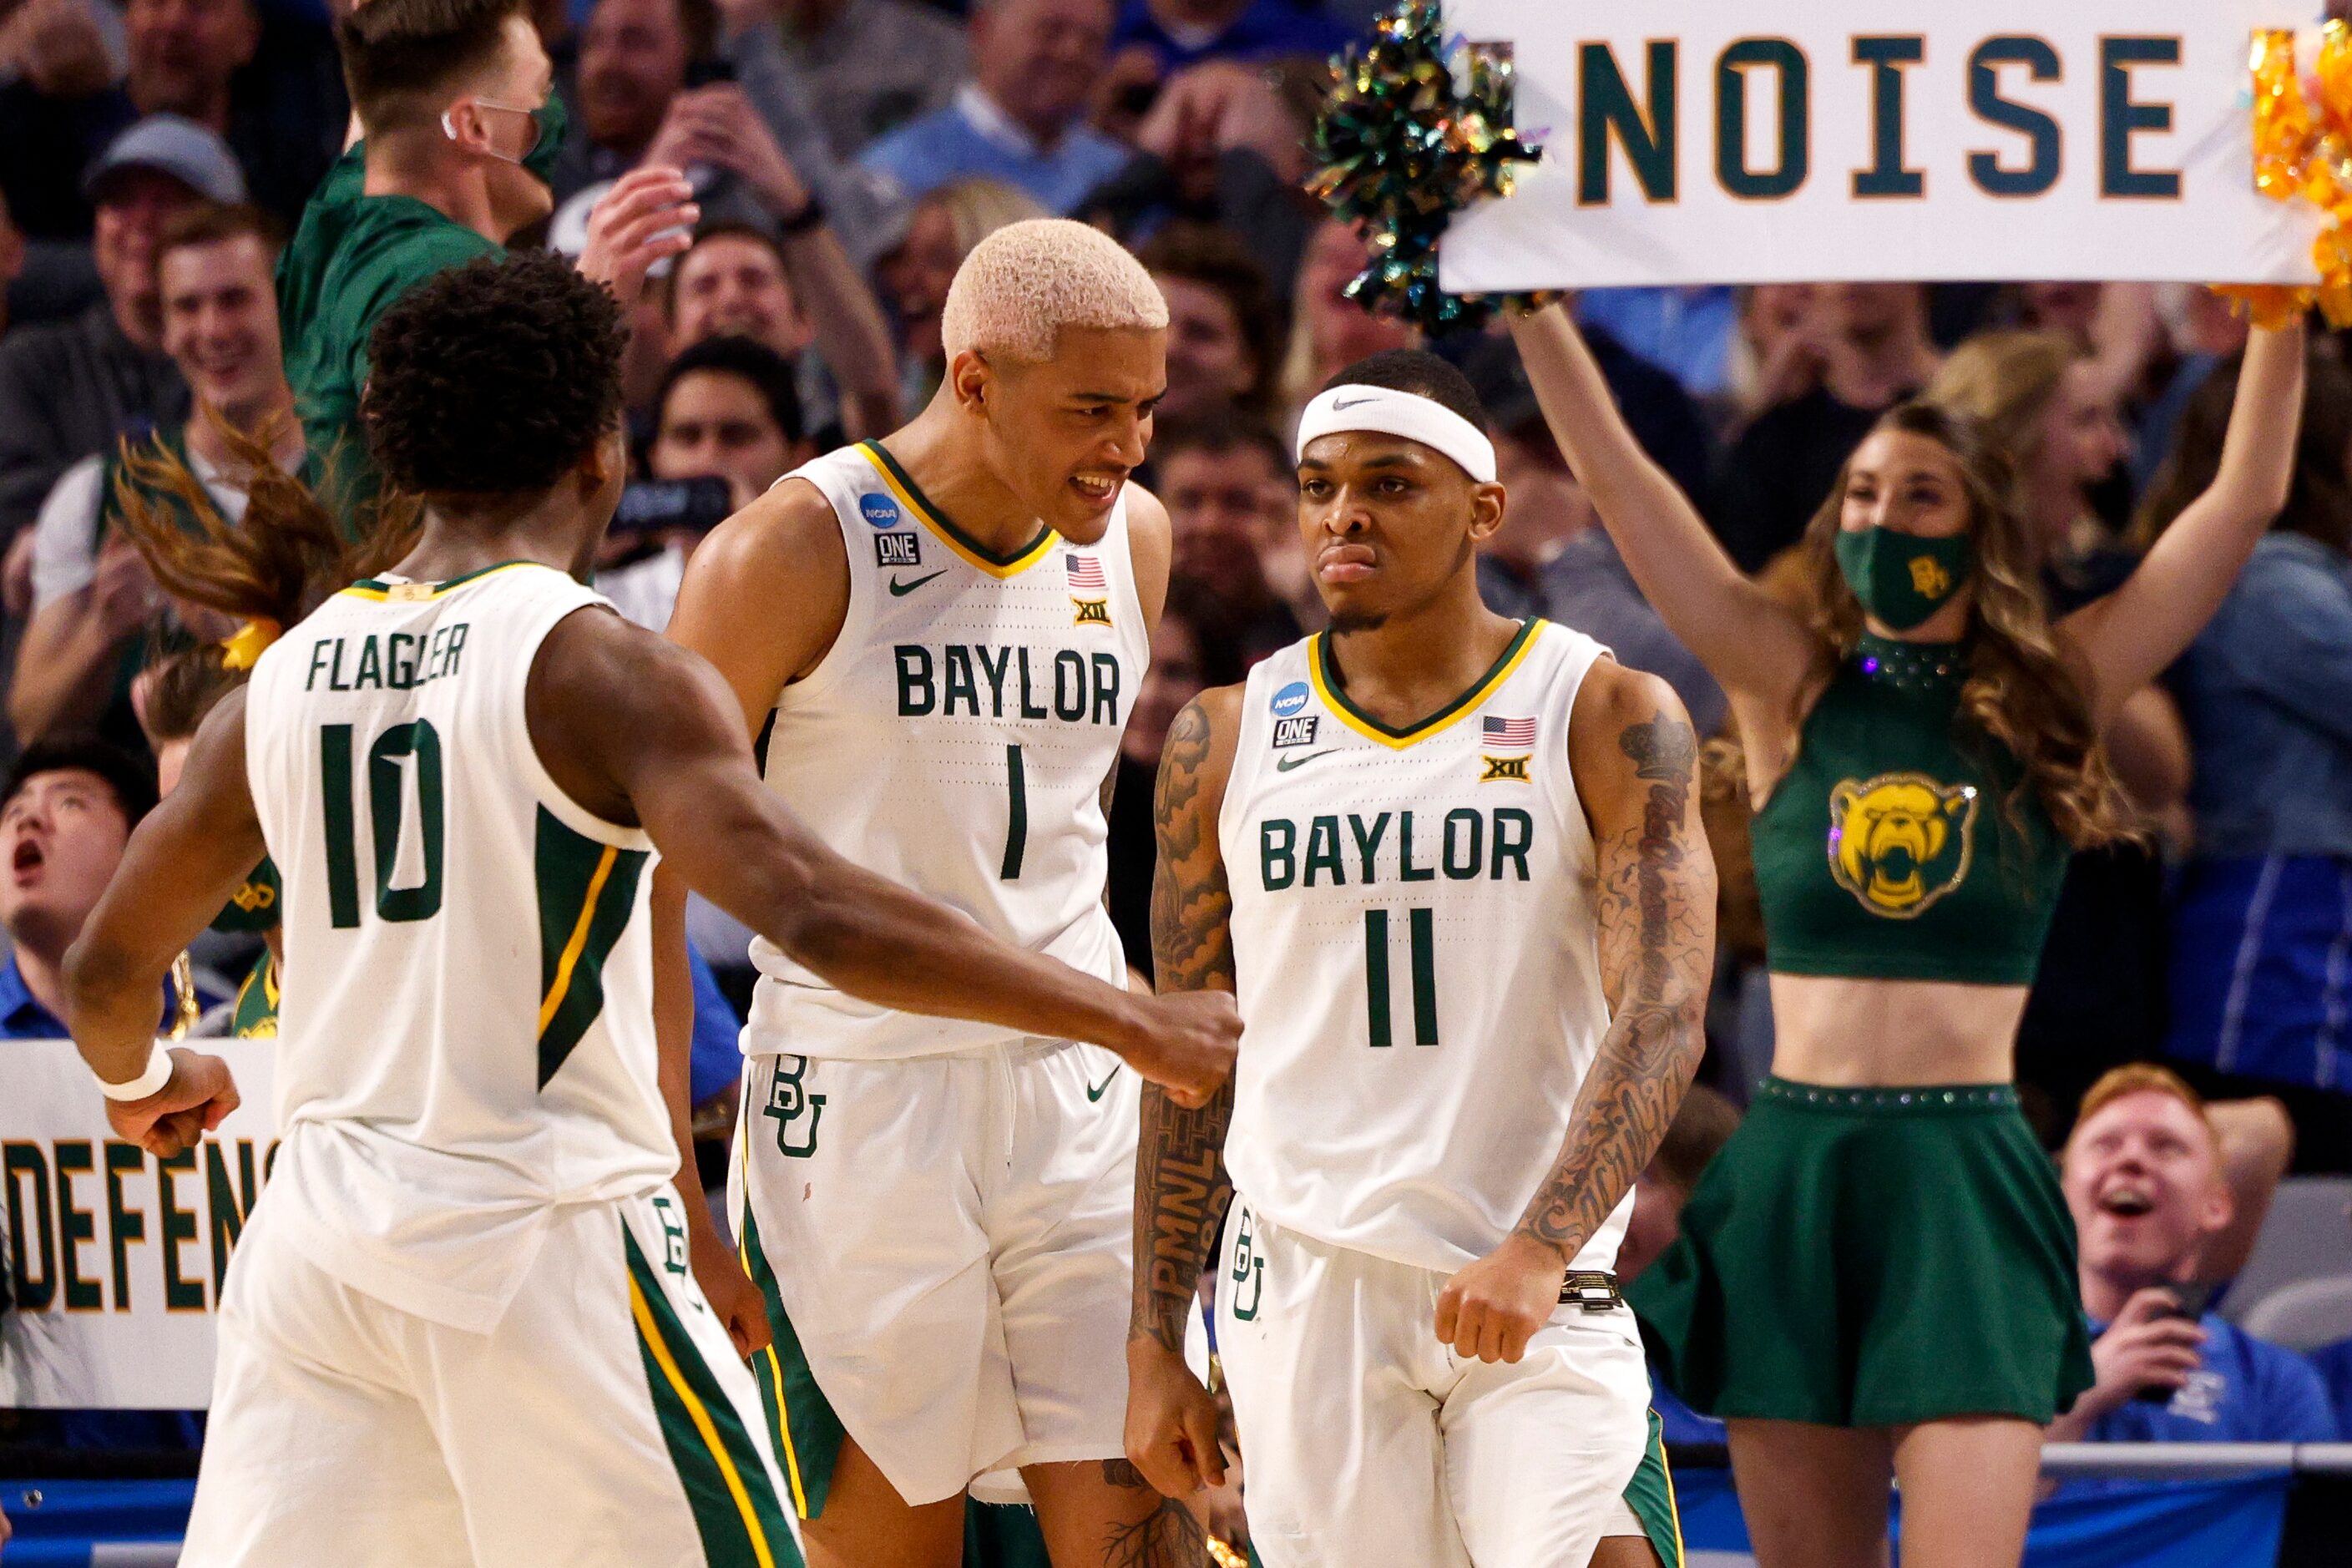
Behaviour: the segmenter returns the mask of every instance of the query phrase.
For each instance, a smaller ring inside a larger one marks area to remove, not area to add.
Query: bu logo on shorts
[[[1243,1321],[1255,1321],[1262,1296],[1265,1260],[1254,1251],[1254,1217],[1246,1208],[1236,1209],[1234,1256],[1230,1275],[1230,1304],[1234,1318]],[[1248,1286],[1245,1302],[1241,1286]]]
[[[674,1276],[682,1279],[688,1273],[689,1258],[687,1227],[675,1211],[675,1206],[668,1196],[658,1194],[651,1199],[664,1233],[664,1267]]]
[[[780,1054],[777,1058],[764,1116],[776,1120],[776,1145],[782,1155],[805,1159],[814,1154],[825,1095],[807,1093],[802,1080],[810,1065],[807,1057]]]

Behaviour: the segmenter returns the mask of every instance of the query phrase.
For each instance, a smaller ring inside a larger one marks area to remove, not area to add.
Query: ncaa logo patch
[[[1271,700],[1271,712],[1279,719],[1297,714],[1309,701],[1310,689],[1305,681],[1294,681],[1279,689]]]
[[[917,534],[908,531],[894,531],[878,534],[875,537],[877,567],[918,566],[921,564],[920,542]]]
[[[861,496],[858,502],[860,514],[867,523],[877,530],[889,529],[898,526],[903,516],[898,502],[887,494],[869,492]]]
[[[1272,747],[1278,749],[1312,745],[1316,742],[1319,727],[1319,716],[1309,715],[1276,720]]]

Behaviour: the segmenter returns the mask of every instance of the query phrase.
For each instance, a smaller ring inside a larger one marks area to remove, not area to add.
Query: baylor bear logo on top
[[[1864,781],[1842,780],[1830,793],[1829,858],[1834,879],[1873,914],[1894,919],[1914,919],[1963,882],[1969,866],[1979,793],[1970,785],[1946,786],[1923,773],[1895,772]]]

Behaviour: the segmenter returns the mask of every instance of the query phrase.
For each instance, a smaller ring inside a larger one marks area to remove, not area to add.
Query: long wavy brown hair
[[[158,440],[122,444],[113,487],[118,520],[159,585],[184,606],[211,610],[236,622],[265,621],[283,631],[351,582],[376,575],[405,554],[415,536],[422,509],[411,499],[391,494],[369,507],[363,538],[349,539],[304,481],[276,465],[272,452],[277,428],[243,432],[207,409],[202,413],[230,448],[230,470],[247,479],[247,504],[241,521],[230,522],[183,458]],[[155,653],[149,663],[140,718],[152,744],[189,738],[220,699],[244,682],[249,671],[227,668],[220,642],[205,640]]]
[[[230,470],[246,480],[247,501],[241,521],[227,521],[190,466],[161,442],[124,443],[113,489],[119,517],[158,584],[173,598],[240,620],[265,620],[289,628],[340,589],[388,568],[413,546],[422,511],[414,500],[392,494],[369,510],[360,537],[349,537],[302,479],[277,466],[271,453],[272,429],[247,434],[206,413],[231,452]]]
[[[2023,796],[2030,790],[2063,837],[2080,849],[2136,837],[2132,814],[2097,737],[2084,676],[2055,637],[2040,579],[2042,551],[2017,506],[2011,461],[1977,424],[1933,402],[1914,401],[1889,410],[1874,429],[1927,437],[1952,454],[1967,491],[1973,552],[1974,609],[1959,707],[1973,730],[2014,755],[2023,769],[2019,784],[2001,805],[2011,827],[2023,830]],[[1864,632],[1864,609],[1837,565],[1834,552],[1851,464],[1811,521],[1799,547],[1800,575],[1806,591],[1802,612],[1816,645],[1815,679],[1805,683],[1801,703],[1852,657]]]

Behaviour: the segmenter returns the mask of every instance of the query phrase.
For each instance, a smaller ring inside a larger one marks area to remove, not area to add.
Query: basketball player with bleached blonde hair
[[[946,378],[912,424],[805,465],[709,536],[688,571],[669,635],[716,662],[764,743],[763,777],[835,850],[962,910],[996,935],[1115,982],[1127,964],[1104,904],[1109,783],[1165,595],[1171,545],[1166,510],[1132,484],[1165,384],[1166,304],[1147,273],[1116,241],[1072,221],[1008,225],[976,245],[955,278],[942,313]],[[1228,1075],[1232,1047],[1175,1058],[937,1022],[856,1002],[764,942],[753,944],[761,976],[746,1033],[745,1102],[731,1186],[745,1263],[767,1297],[776,1343],[754,1361],[814,1568],[956,1568],[966,1499],[1034,1501],[1055,1567],[1201,1564],[1203,1538],[1189,1514],[1154,1491],[1122,1457],[1125,1331],[1139,1079],[1199,1105]]]

